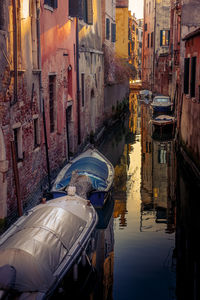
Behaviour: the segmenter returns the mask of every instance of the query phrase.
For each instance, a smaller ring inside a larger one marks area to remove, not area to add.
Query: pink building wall
[[[47,132],[49,151],[51,166],[53,169],[59,166],[60,163],[68,157],[68,142],[70,153],[76,151],[77,145],[77,116],[76,93],[76,67],[75,63],[76,35],[75,19],[69,18],[68,1],[64,0],[59,0],[57,8],[51,9],[42,1],[41,8],[41,49],[42,71],[42,77],[43,97],[45,105],[45,109],[47,126]],[[54,122],[54,131],[50,133],[49,100],[49,76],[55,76]],[[66,118],[66,108],[70,108],[71,113],[68,119],[68,137],[67,139]]]

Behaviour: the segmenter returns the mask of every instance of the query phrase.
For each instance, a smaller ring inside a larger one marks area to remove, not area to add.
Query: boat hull
[[[53,193],[53,198],[59,197],[59,193],[57,195],[56,192],[63,192],[67,190],[68,186],[72,185],[73,187],[74,183],[72,181],[73,172],[77,172],[79,177],[84,176],[88,177],[91,183],[91,187],[85,196],[91,203],[95,207],[103,207],[103,206],[108,198],[113,183],[114,177],[114,167],[106,157],[96,149],[90,148],[78,156],[69,163],[61,170],[56,179],[50,192]],[[76,181],[75,186],[79,184]]]
[[[26,299],[45,299],[51,296],[62,279],[71,268],[78,260],[82,252],[86,250],[98,221],[98,216],[95,210],[88,200],[83,199],[76,195],[72,196],[66,196],[50,201],[45,204],[41,204],[30,210],[27,214],[23,216],[8,229],[2,236],[0,242],[0,267],[6,265],[11,265],[16,271],[17,276],[12,288],[17,291],[23,296],[27,296]],[[3,288],[3,284],[1,280],[2,276],[0,276],[0,292],[4,292]],[[28,235],[26,238],[26,231]]]

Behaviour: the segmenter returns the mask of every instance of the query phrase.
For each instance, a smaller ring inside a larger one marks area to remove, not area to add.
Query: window
[[[110,38],[110,22],[109,18],[106,18],[106,39],[109,40]]]
[[[170,31],[168,30],[161,30],[160,33],[160,46],[167,46],[169,45]]]
[[[190,89],[190,93],[191,97],[195,97],[195,93],[196,81],[196,57],[192,57],[191,62],[191,74]]]
[[[55,129],[55,122],[54,113],[55,107],[54,109],[56,94],[56,75],[50,75],[49,78],[49,109],[50,125],[50,132],[53,132]]]
[[[50,7],[54,8],[54,9],[58,7],[57,2],[59,1],[55,0],[44,0],[44,4],[48,5]]]
[[[149,46],[150,34],[148,34],[147,46],[149,49]]]
[[[82,102],[82,106],[84,106],[85,98],[85,75],[83,72],[81,75],[81,88]]]
[[[131,53],[130,48],[130,42],[128,45],[128,54],[130,57],[130,51]]]
[[[37,148],[38,147],[40,143],[39,142],[39,125],[38,118],[37,118],[33,120],[34,132],[34,148]]]
[[[16,128],[13,129],[14,141],[15,147],[16,157],[17,161],[19,161],[23,159],[22,144],[22,128],[20,127]]]
[[[129,27],[128,32],[128,39],[131,40],[132,38],[131,33],[131,29]]]
[[[190,58],[185,58],[184,61],[184,93],[187,94],[189,93],[189,72]]]
[[[151,49],[153,46],[153,42],[154,34],[153,36],[154,32],[152,32],[151,35]]]
[[[112,42],[116,42],[116,24],[112,23],[111,26],[111,40]]]
[[[145,23],[144,28],[145,31],[147,31],[147,23]]]
[[[5,18],[4,5],[4,1],[0,1],[0,30],[4,30],[5,24]]]
[[[94,24],[93,23],[93,1],[91,0],[69,0],[69,16],[74,17],[78,17],[84,20],[84,22],[90,25]]]

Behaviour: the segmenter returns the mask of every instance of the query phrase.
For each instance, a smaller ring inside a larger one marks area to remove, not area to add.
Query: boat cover
[[[39,205],[37,209],[31,213],[23,223],[19,225],[12,235],[0,246],[0,267],[7,264],[13,266],[16,270],[16,279],[14,288],[22,292],[32,292],[36,291],[41,292],[46,292],[52,285],[56,279],[53,274],[76,241],[85,227],[87,222],[83,219],[68,211],[63,207],[50,206],[46,205]]]
[[[104,190],[107,186],[106,181],[108,177],[108,168],[105,162],[93,157],[85,157],[78,160],[71,165],[64,175],[61,181],[56,184],[56,190],[66,187],[69,183],[71,178],[71,175],[73,171],[78,170],[78,174],[85,175],[89,177],[92,183],[93,188],[97,190]]]

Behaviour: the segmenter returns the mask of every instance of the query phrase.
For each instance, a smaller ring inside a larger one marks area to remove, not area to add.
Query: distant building
[[[129,20],[128,37],[128,61],[131,66],[135,69],[135,77],[133,78],[138,78],[138,45],[139,47],[138,40],[138,24],[134,13],[132,16],[131,11],[128,12],[129,17],[128,22]]]
[[[128,59],[128,0],[116,0],[116,54],[121,58]]]
[[[170,0],[144,0],[144,21],[143,44],[143,64],[142,77],[143,83],[146,88],[151,90],[156,93],[160,93],[168,95],[168,73],[167,60],[169,48],[170,30]]]

